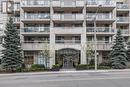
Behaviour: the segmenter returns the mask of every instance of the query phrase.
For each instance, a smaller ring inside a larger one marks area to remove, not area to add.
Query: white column
[[[50,18],[51,16],[50,25],[50,68],[52,68],[52,65],[56,64],[55,63],[55,33],[53,31],[53,25],[52,16],[54,13],[52,6],[52,0],[51,0],[50,5],[51,5],[50,8]]]
[[[52,66],[53,64],[54,66],[55,62],[55,34],[52,32],[51,31],[50,38],[50,58],[51,56],[50,61],[50,69]]]
[[[85,51],[86,45],[86,6],[84,5],[83,13],[84,15],[84,19],[82,32],[81,37],[81,54],[80,63],[82,64],[86,64],[87,60],[86,62],[86,49]]]

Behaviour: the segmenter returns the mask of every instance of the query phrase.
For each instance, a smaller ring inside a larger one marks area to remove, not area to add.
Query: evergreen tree
[[[126,48],[125,50],[124,40],[123,36],[121,34],[121,30],[118,30],[116,36],[115,41],[114,39],[114,44],[112,48],[112,50],[109,55],[110,59],[110,63],[112,67],[112,68],[117,69],[122,69],[126,68],[127,64],[126,66],[127,59]]]
[[[19,68],[21,68],[22,64],[22,55],[21,51],[20,36],[18,34],[17,29],[15,27],[13,23],[13,19],[11,18],[9,18],[9,20],[6,25],[6,27],[4,39],[4,43],[2,45],[4,49],[2,52],[3,53],[2,60],[2,65],[3,69],[10,71],[13,71]]]
[[[130,37],[127,44],[127,60],[130,61]]]

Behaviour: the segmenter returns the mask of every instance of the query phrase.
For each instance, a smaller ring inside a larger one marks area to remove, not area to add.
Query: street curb
[[[130,72],[130,69],[124,69],[122,70],[95,70],[97,71],[93,70],[89,70],[75,71],[62,71],[48,72],[34,72],[20,73],[14,73],[4,74],[0,74],[0,78],[2,76],[21,76],[26,75],[24,76],[35,75],[44,75],[57,74],[61,74],[74,73],[90,73],[97,72],[101,73],[106,72]]]

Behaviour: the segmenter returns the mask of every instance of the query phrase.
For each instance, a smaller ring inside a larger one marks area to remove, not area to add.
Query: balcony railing
[[[45,14],[40,13],[38,14],[31,13],[29,14],[30,13],[26,14],[23,16],[23,19],[50,19],[50,14],[46,13],[48,14],[43,13]]]
[[[15,3],[14,6],[14,11],[19,10],[20,10],[20,3]]]
[[[97,14],[91,13],[87,13],[87,19],[94,19],[95,16],[96,15],[96,18],[97,19],[112,19],[112,15],[111,15],[108,13],[104,14],[106,13],[99,13]]]
[[[87,0],[87,5],[113,5],[113,6],[117,3],[111,0]]]
[[[22,29],[22,32],[49,32],[50,31],[50,27],[26,27]]]
[[[111,48],[113,44],[110,42],[97,42],[97,47],[96,45],[97,49],[98,50],[111,50]],[[93,42],[89,42],[89,43],[92,47],[93,50],[95,47],[95,43]]]
[[[53,20],[83,20],[84,18],[83,14],[54,14],[53,16]]]
[[[117,9],[129,9],[129,5],[127,4],[117,4]]]
[[[130,33],[129,29],[120,29],[122,34],[129,34]]]
[[[49,43],[49,40],[45,40],[47,41],[25,41],[22,43]]]
[[[114,29],[107,27],[96,27],[96,32],[103,32],[110,33],[114,33]],[[94,32],[94,27],[87,27],[86,32]]]
[[[44,47],[47,46],[49,47],[49,43],[28,43],[22,42],[22,49],[25,50],[43,50]]]
[[[62,44],[65,43],[76,44],[81,43],[81,40],[57,40],[54,42]]]
[[[117,17],[117,22],[129,22],[129,17]]]
[[[60,26],[56,26],[56,27],[53,28],[56,29],[60,29],[64,30],[65,29],[69,30],[69,29],[73,30],[78,29],[82,29],[83,27],[70,26],[69,27],[65,26],[61,27]]]
[[[37,6],[45,7],[49,7],[50,5],[50,0],[22,0],[22,5],[21,3],[22,8],[24,5],[25,7],[27,6],[31,7],[34,6],[38,7]]]
[[[13,22],[15,23],[19,23],[20,21],[20,17],[13,17]]]
[[[53,0],[52,2],[54,3],[52,4],[55,8],[55,6],[58,7],[56,6],[61,7],[83,7],[84,5],[84,0]]]

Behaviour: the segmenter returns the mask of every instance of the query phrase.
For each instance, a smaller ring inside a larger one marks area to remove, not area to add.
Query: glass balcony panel
[[[49,32],[50,28],[48,27],[25,27],[23,30],[23,32]]]
[[[112,18],[110,14],[108,13],[98,13],[96,17],[96,19],[111,19]],[[87,13],[87,19],[94,19],[94,18],[96,14],[94,13]]]
[[[129,17],[117,17],[117,22],[129,22]]]
[[[24,15],[24,19],[50,19],[50,14],[48,13],[44,14],[46,13],[43,14],[43,13],[40,14],[28,13]]]
[[[49,6],[50,4],[50,0],[22,0],[22,6]]]
[[[124,34],[129,34],[129,29],[120,29],[123,35]]]
[[[20,22],[20,17],[13,17],[14,24],[15,23]]]
[[[87,5],[115,5],[115,2],[111,0],[87,0]]]
[[[73,43],[71,44],[81,43],[81,40],[57,40],[54,42],[59,43]]]
[[[129,5],[127,4],[117,4],[116,7],[117,5],[117,9],[129,9]]]
[[[96,27],[96,32],[114,32],[114,29],[107,27]],[[94,27],[87,27],[86,31],[89,32],[94,32]]]

